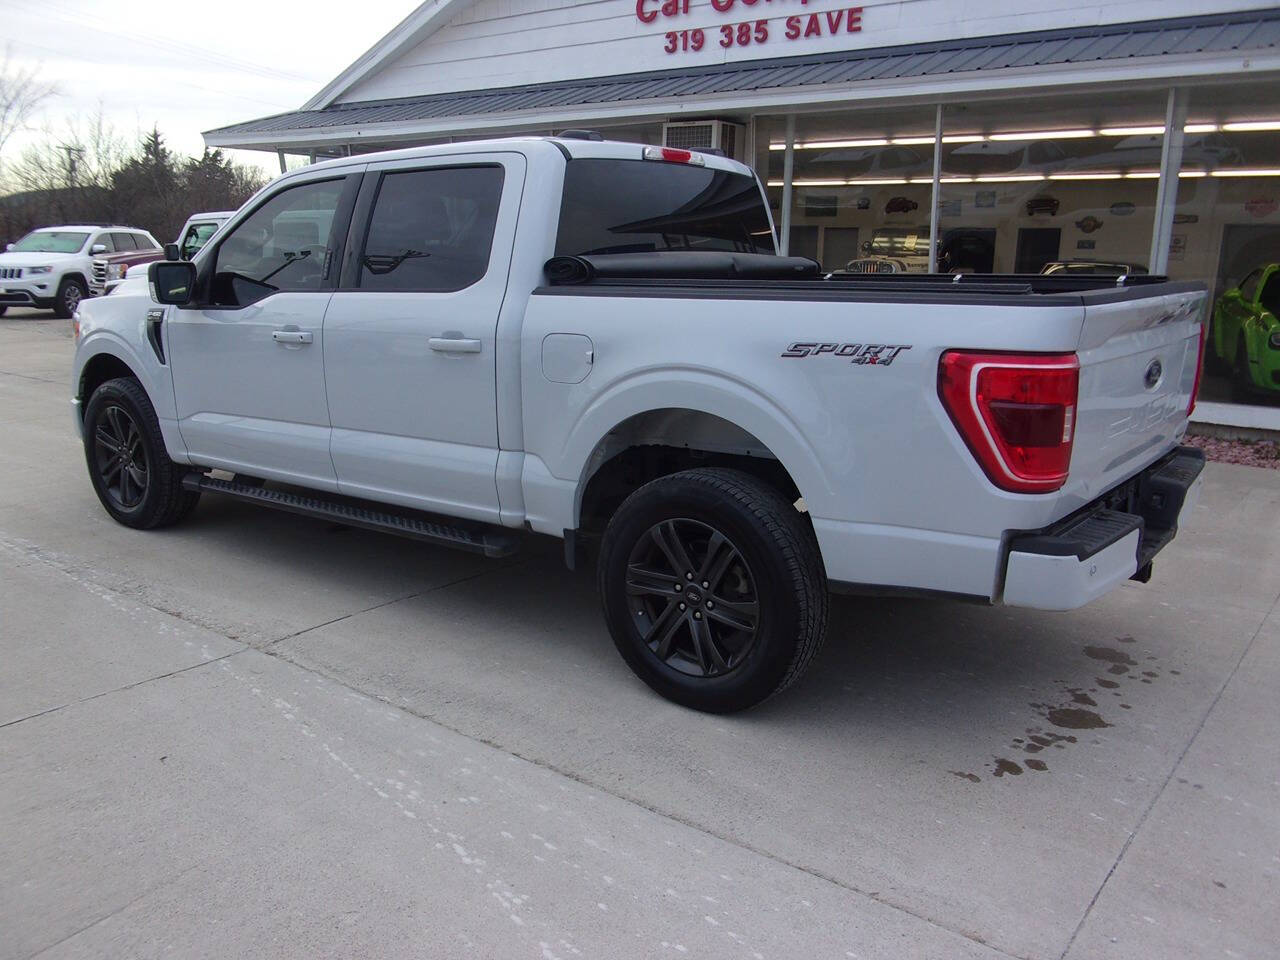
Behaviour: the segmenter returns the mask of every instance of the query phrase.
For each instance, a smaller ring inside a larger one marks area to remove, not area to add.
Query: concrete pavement
[[[1280,611],[1280,474],[1211,464],[1205,497],[1147,586],[1133,585],[1070,615],[903,600],[837,600],[827,647],[802,684],[756,711],[728,718],[694,714],[655,698],[620,662],[602,625],[590,575],[564,572],[556,545],[531,538],[523,556],[503,564],[207,498],[187,525],[152,534],[113,525],[93,497],[66,409],[70,324],[9,314],[0,324],[0,789],[0,957],[62,956],[903,957],[1270,957],[1280,936],[1275,906],[1280,865]]]

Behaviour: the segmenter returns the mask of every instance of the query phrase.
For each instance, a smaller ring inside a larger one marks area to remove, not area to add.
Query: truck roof
[[[292,177],[317,169],[336,168],[373,162],[492,152],[513,152],[529,153],[531,147],[537,150],[545,149],[544,145],[552,147],[568,158],[576,159],[595,158],[644,160],[644,151],[653,147],[642,143],[543,136],[539,137],[517,137],[427,145],[350,156],[323,161],[287,172],[283,177]],[[704,167],[754,176],[752,169],[743,163],[717,155],[692,151],[702,158]]]

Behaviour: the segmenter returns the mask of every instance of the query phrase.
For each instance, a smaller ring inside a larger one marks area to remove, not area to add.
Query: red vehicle
[[[130,270],[140,265],[163,259],[164,255],[162,247],[149,233],[131,230],[127,232],[111,233],[114,250],[102,253],[93,259],[90,289],[93,295],[103,295],[125,277]]]

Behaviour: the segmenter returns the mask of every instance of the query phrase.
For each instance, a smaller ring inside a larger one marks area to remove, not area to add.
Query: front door
[[[167,319],[176,404],[181,433],[193,463],[328,490],[336,490],[336,478],[329,452],[330,427],[323,371],[324,314],[333,295],[337,239],[345,236],[346,220],[339,212],[353,201],[359,177],[330,176],[289,186],[269,197],[200,258],[201,305],[170,310]]]
[[[442,158],[370,164],[354,214],[349,253],[342,273],[342,288],[335,294],[325,320],[325,372],[332,429],[332,456],[341,493],[498,523],[496,475],[498,457],[495,350],[496,326],[505,293],[525,164],[520,154],[495,154],[480,161]]]

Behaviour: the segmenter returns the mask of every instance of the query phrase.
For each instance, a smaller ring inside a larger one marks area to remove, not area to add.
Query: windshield
[[[558,256],[681,250],[726,251],[773,254],[775,249],[767,211],[757,180],[749,175],[691,165],[641,160],[598,159],[573,159],[567,166],[556,248]]]
[[[78,252],[88,237],[88,233],[53,231],[36,231],[27,235],[13,245],[12,252],[73,253]]]
[[[887,228],[874,231],[869,252],[875,256],[928,256],[929,229],[925,228]]]

